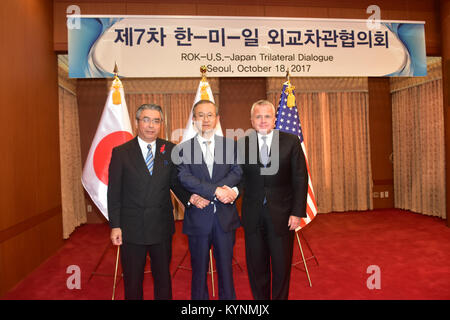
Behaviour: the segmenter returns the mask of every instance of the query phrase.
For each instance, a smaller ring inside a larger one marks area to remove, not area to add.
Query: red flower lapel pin
[[[163,154],[165,154],[165,144],[163,144],[160,149],[160,153]]]

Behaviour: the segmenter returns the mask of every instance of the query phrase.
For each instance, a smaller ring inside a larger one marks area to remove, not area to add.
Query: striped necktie
[[[151,144],[149,144],[147,145],[148,151],[146,158],[146,164],[150,174],[151,176],[153,171],[154,158],[153,156]]]

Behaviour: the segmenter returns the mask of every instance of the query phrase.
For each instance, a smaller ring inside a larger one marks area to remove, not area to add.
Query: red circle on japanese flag
[[[104,137],[98,144],[95,150],[93,158],[93,165],[95,173],[98,179],[102,181],[106,186],[108,183],[108,173],[109,165],[111,157],[112,149],[117,146],[122,144],[132,139],[133,137],[129,132],[125,131],[116,131]]]

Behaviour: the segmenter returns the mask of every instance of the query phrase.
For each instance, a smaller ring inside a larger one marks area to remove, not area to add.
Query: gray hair
[[[195,110],[198,105],[205,104],[209,103],[215,106],[215,111],[216,115],[219,115],[219,106],[217,105],[213,102],[209,100],[200,100],[194,104],[193,109],[193,114],[195,114]]]
[[[256,106],[263,105],[267,105],[271,106],[274,112],[274,116],[276,114],[276,110],[274,106],[270,101],[262,99],[257,101],[252,105],[250,113],[251,113],[251,117],[253,115],[254,109]]]
[[[140,120],[140,116],[143,110],[155,110],[159,112],[162,120],[164,119],[162,110],[161,106],[154,104],[143,104],[137,109],[135,117],[137,119],[135,120]]]

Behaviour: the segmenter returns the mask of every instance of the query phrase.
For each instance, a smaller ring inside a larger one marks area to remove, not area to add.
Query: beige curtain
[[[60,139],[61,188],[62,204],[63,238],[67,239],[77,226],[87,222],[85,201],[83,188],[81,183],[82,165],[80,143],[80,136],[77,100],[75,92],[75,86],[67,78],[67,73],[60,69],[59,94],[59,121],[60,127],[59,131]]]
[[[161,129],[160,137],[177,143],[182,139],[182,132],[181,130],[185,128],[192,106],[195,97],[195,93],[189,93],[169,94],[165,93],[147,94],[149,93],[141,94],[130,94],[126,93],[126,99],[128,108],[130,115],[130,119],[134,119],[134,116],[139,106],[145,103],[154,103],[159,105],[162,107],[164,116],[164,123]]]
[[[405,209],[424,214],[446,218],[445,189],[445,158],[443,108],[441,67],[440,60],[429,60],[428,76],[424,78],[415,78],[395,79],[391,80],[392,96],[392,104],[394,171],[395,207]]]
[[[155,103],[161,105],[165,117],[160,136],[175,143],[180,142],[182,137],[182,131],[186,126],[198,86],[200,81],[200,77],[196,78],[173,78],[149,79],[145,78],[139,79],[127,79],[123,82],[130,119],[134,119],[135,113],[138,107],[144,103]],[[219,102],[219,85],[218,78],[209,78],[208,80],[214,95],[216,102]]]
[[[372,195],[372,177],[370,161],[369,126],[368,114],[369,110],[367,86],[367,78],[291,78],[292,85],[296,86],[296,100],[302,127],[310,170],[311,177],[319,212],[323,213],[337,211],[366,210],[373,208]],[[277,106],[281,92],[282,84],[285,80],[281,78],[269,78],[268,83],[268,99]]]

